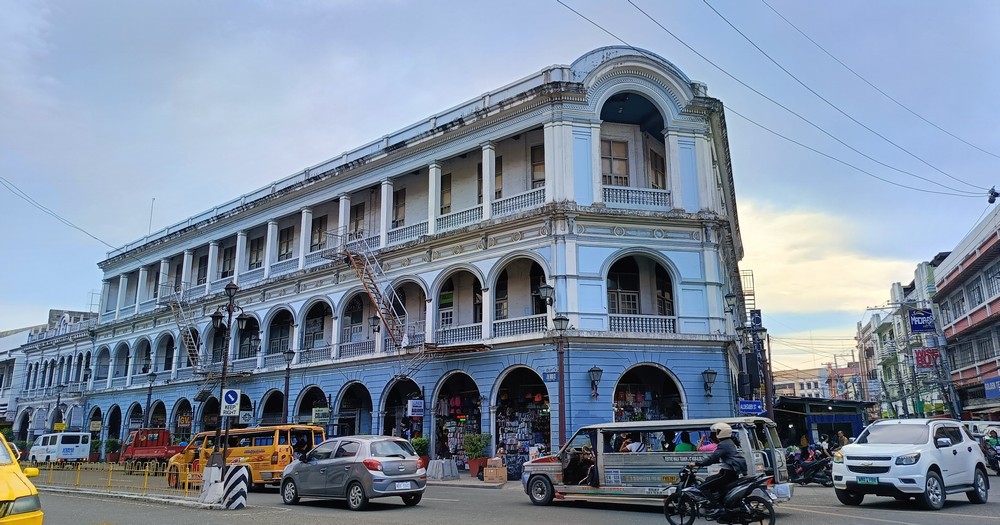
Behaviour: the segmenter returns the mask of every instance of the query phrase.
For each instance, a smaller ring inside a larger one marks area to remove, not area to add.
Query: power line
[[[910,108],[878,87],[838,58],[813,39],[778,11],[765,0],[760,0],[779,17],[828,56],[875,90],[905,110],[931,126],[959,141],[981,152],[994,157],[1000,159],[999,155],[973,144],[936,124]]]
[[[942,170],[860,121],[823,96],[792,73],[767,53],[716,9],[706,0],[701,0],[734,30],[769,60],[799,84],[832,108],[858,125],[934,170],[956,181],[977,189],[985,190],[988,188],[980,187],[960,179]],[[947,188],[957,191],[953,188]]]

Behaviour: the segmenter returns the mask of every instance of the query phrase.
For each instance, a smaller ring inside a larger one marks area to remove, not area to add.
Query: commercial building
[[[431,437],[433,454],[462,457],[462,435],[487,432],[510,452],[561,444],[578,426],[608,420],[728,416],[735,412],[738,369],[735,326],[745,325],[738,262],[743,255],[723,105],[669,62],[651,53],[620,46],[589,51],[570,65],[555,65],[208,210],[109,253],[99,265],[105,276],[97,326],[37,337],[26,345],[25,390],[14,428],[23,438],[44,431],[59,417],[108,437],[118,437],[147,420],[182,435],[220,427],[220,380],[240,392],[238,425],[320,420],[337,434],[379,433]],[[734,293],[740,305],[728,315],[724,296]],[[216,312],[228,303],[232,295],[234,319]]]

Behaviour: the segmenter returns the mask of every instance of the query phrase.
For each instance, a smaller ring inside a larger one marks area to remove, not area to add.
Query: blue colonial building
[[[653,54],[619,46],[592,50],[569,65],[553,66],[237,198],[114,251],[98,264],[105,274],[99,319],[35,336],[27,343],[14,431],[24,440],[61,422],[115,438],[140,425],[164,426],[182,436],[220,426],[220,380],[241,391],[240,416],[232,426],[308,421],[329,409],[329,432],[422,435],[432,439],[432,453],[462,458],[462,434],[491,433],[495,445],[525,452],[535,446],[558,446],[580,425],[611,420],[728,416],[734,413],[737,352],[733,319],[724,297],[734,294],[741,300],[738,264],[742,251],[723,105],[669,62]],[[212,314],[228,303],[227,284],[247,326],[213,327]]]

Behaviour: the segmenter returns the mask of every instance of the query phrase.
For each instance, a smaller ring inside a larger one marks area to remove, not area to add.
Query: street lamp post
[[[147,396],[145,408],[145,428],[151,428],[151,417],[150,410],[153,385],[156,379],[157,375],[150,367],[147,377],[148,385]]]
[[[55,407],[55,410],[59,412],[60,418],[60,423],[64,422],[65,417],[61,409],[61,393],[65,388],[65,384],[57,384],[56,388],[57,394],[57,399]],[[55,419],[53,416],[53,429],[54,431]]]
[[[211,317],[214,329],[224,328],[225,331],[222,366],[220,380],[220,393],[219,398],[221,423],[216,427],[213,449],[209,464],[215,467],[225,467],[225,456],[228,446],[228,417],[221,417],[221,406],[224,401],[225,387],[228,365],[228,356],[232,329],[233,315],[238,309],[240,313],[237,318],[237,323],[240,330],[244,329],[249,318],[242,308],[235,304],[235,297],[239,288],[233,281],[225,286],[224,291],[227,298],[227,303],[218,307]],[[220,437],[223,442],[221,454],[219,448]],[[222,436],[222,426],[224,426],[226,435]],[[223,324],[223,317],[227,318]]]
[[[290,367],[295,355],[295,351],[289,347],[283,351],[283,355],[286,365],[284,379],[284,383],[282,415],[282,424],[288,424],[288,404],[290,376]]]
[[[557,352],[558,396],[559,409],[558,432],[559,445],[563,445],[566,434],[566,413],[567,409],[565,395],[565,357],[564,345],[565,331],[568,327],[569,318],[562,314],[556,314],[553,318],[553,324],[557,333],[556,348]],[[555,289],[547,283],[543,283],[538,288],[539,295],[549,308],[555,305]]]

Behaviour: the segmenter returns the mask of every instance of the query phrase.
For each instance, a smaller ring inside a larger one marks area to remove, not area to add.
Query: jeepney
[[[786,501],[791,499],[793,491],[774,422],[762,416],[689,420],[642,421],[598,424],[582,427],[556,454],[542,457],[524,463],[521,483],[528,497],[535,505],[547,505],[554,499],[599,499],[603,497],[662,498],[667,488],[676,482],[679,471],[690,462],[706,458],[711,452],[697,450],[700,438],[709,436],[711,424],[724,421],[733,427],[734,437],[747,463],[749,475],[768,473],[775,477],[768,492],[774,501]],[[625,439],[643,443],[631,451],[623,445]],[[717,473],[719,464],[707,467],[705,475]]]

